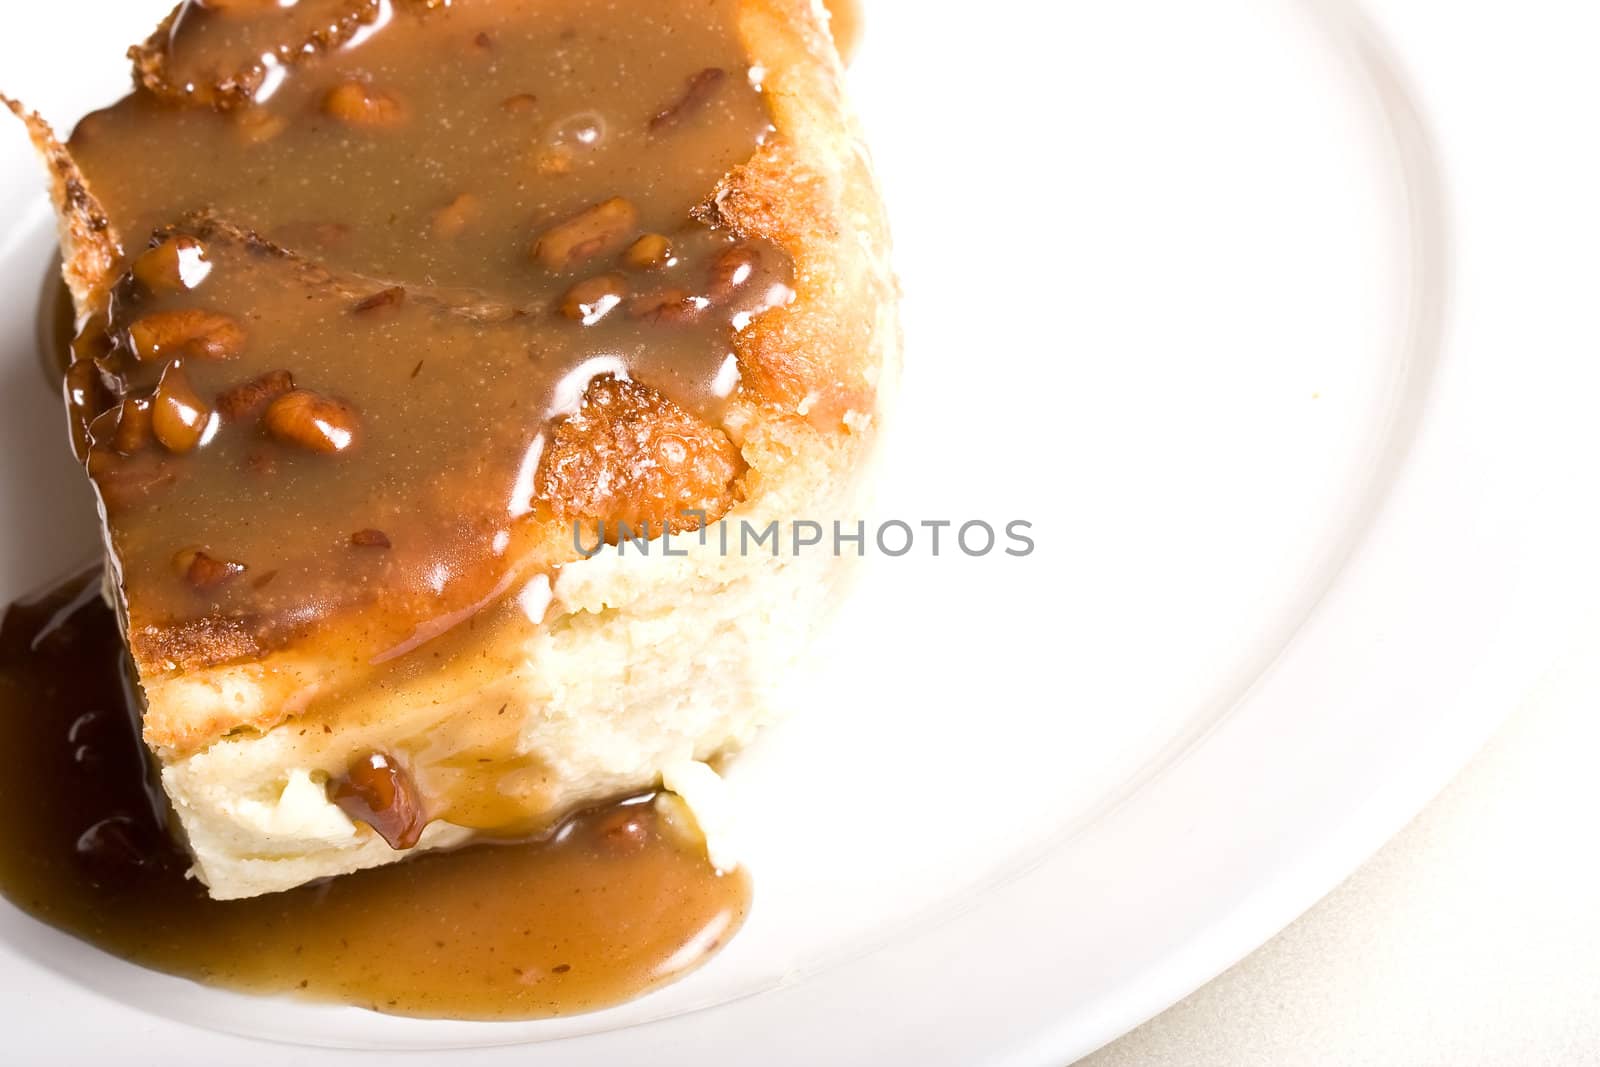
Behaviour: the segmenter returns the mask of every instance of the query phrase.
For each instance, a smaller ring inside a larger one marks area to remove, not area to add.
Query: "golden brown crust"
[[[820,428],[837,430],[847,413],[873,411],[883,346],[873,337],[878,330],[898,328],[879,321],[880,311],[894,306],[894,282],[888,266],[889,232],[865,147],[842,95],[843,68],[829,33],[810,0],[742,0],[738,28],[751,58],[765,71],[764,86],[776,132],[749,162],[732,170],[700,212],[708,221],[770,240],[784,249],[794,261],[796,298],[786,314],[763,316],[739,336],[737,347],[744,392],[771,402],[779,412],[804,416]]]
[[[709,220],[780,245],[794,262],[796,298],[785,309],[758,317],[734,342],[743,378],[728,417],[728,436],[697,421],[680,428],[697,442],[712,474],[691,491],[660,485],[646,492],[656,501],[711,503],[709,514],[760,503],[760,496],[786,483],[785,467],[808,453],[827,453],[818,463],[846,475],[865,453],[883,363],[897,348],[887,230],[866,154],[842,100],[840,60],[810,0],[741,0],[739,31],[754,64],[763,69],[775,133],[750,161],[734,169],[708,197],[701,214]],[[144,723],[146,741],[171,756],[195,752],[238,729],[268,731],[298,714],[317,693],[361,684],[371,657],[356,652],[377,622],[359,614],[302,645],[263,649],[246,620],[209,619],[184,627],[148,628],[129,637],[153,699]],[[595,472],[597,459],[585,466],[575,451],[597,434],[617,441],[631,419],[568,422],[565,439],[558,425],[544,463],[546,518],[529,517],[507,554],[523,579],[579,560],[568,515],[590,517],[619,505],[578,487],[575,471]],[[647,450],[675,425],[670,411],[660,423],[657,404],[624,402]],[[282,247],[216,220],[206,220],[207,233],[253,243],[271,255],[289,255]],[[245,705],[219,696],[242,676],[261,686],[259,701]],[[107,285],[116,260],[112,244],[81,265],[100,269],[99,286]],[[303,260],[306,281],[330,283],[331,274]],[[655,515],[624,493],[621,502],[637,516]],[[566,477],[550,476],[562,456],[574,461]],[[484,315],[516,314],[516,309],[494,307]],[[502,597],[511,584],[494,582]]]
[[[114,280],[122,252],[120,241],[98,200],[93,196],[75,162],[44,119],[37,112],[28,112],[15,100],[0,95],[0,100],[24,123],[37,151],[49,169],[51,198],[57,213],[63,264],[63,276],[81,316],[98,310],[110,285]]]
[[[685,411],[646,385],[605,375],[590,382],[578,411],[558,421],[541,461],[537,485],[539,496],[563,522],[582,520],[604,522],[608,542],[617,543],[621,525],[648,538],[669,527],[674,533],[699,527],[700,516],[715,520],[733,504],[734,481],[744,465],[726,434]]]
[[[142,627],[128,634],[129,647],[143,674],[198,664],[209,665],[256,658],[262,653],[250,621],[246,619],[212,616],[177,624]]]

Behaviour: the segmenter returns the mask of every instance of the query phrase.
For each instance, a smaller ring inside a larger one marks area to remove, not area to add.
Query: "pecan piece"
[[[640,296],[629,302],[627,313],[630,318],[656,323],[679,324],[694,321],[709,304],[709,300],[679,288],[669,288]]]
[[[359,422],[354,409],[342,401],[303,389],[294,389],[276,398],[267,408],[263,418],[266,429],[276,440],[320,453],[338,453],[348,449],[354,442]]]
[[[672,127],[704,108],[715,95],[726,77],[726,70],[710,66],[692,75],[687,79],[684,91],[677,100],[651,118],[648,124],[649,132],[656,133]]]
[[[754,242],[740,242],[729,247],[714,258],[708,271],[706,285],[707,296],[713,304],[736,306],[744,318],[789,303],[795,295],[783,267],[777,260],[778,254],[769,246]]]
[[[392,128],[404,123],[408,117],[408,110],[398,97],[356,80],[349,80],[338,85],[327,94],[323,101],[323,110],[330,115],[350,125],[370,129]]]
[[[111,444],[115,451],[124,455],[131,455],[139,451],[149,443],[153,436],[152,403],[149,398],[137,397],[128,397],[119,405],[116,424],[113,432]]]
[[[78,357],[67,368],[64,378],[64,386],[74,451],[80,457],[86,454],[90,446],[91,436],[88,428],[109,401],[109,392],[102,378],[98,364],[94,359]]]
[[[234,112],[233,127],[238,138],[246,144],[251,145],[263,144],[273,140],[288,128],[289,122],[286,117],[270,112],[263,107],[253,106],[239,109]]]
[[[352,820],[365,823],[381,836],[393,850],[405,850],[416,845],[427,822],[420,795],[412,778],[392,757],[379,751],[354,759],[344,776],[329,782],[329,797]]]
[[[233,318],[220,313],[194,308],[150,313],[135,321],[128,330],[135,357],[143,362],[185,356],[194,356],[212,359],[225,359],[240,353],[245,343],[245,332]]]
[[[206,590],[214,588],[244,573],[247,569],[244,564],[231,560],[216,558],[199,549],[184,549],[174,557],[174,565],[186,582],[197,590]]]
[[[668,238],[658,233],[647,233],[636,240],[623,252],[622,261],[626,266],[640,270],[653,270],[670,266],[674,261],[674,253]]]
[[[247,416],[263,405],[294,388],[294,379],[289,371],[280,369],[268,372],[232,387],[216,398],[216,409],[225,421],[237,421]]]
[[[451,240],[461,235],[481,214],[481,203],[478,197],[471,193],[461,193],[449,203],[435,212],[432,221],[432,231],[435,237],[444,240]]]
[[[135,261],[132,270],[134,277],[147,288],[155,292],[192,290],[211,273],[212,265],[207,258],[205,246],[199,239],[188,235],[178,234],[164,240],[143,252]]]
[[[584,325],[593,325],[621,303],[628,294],[629,286],[627,280],[619,274],[607,273],[588,278],[570,287],[559,302],[559,311],[564,317],[580,322]]]
[[[533,168],[538,174],[546,176],[556,176],[568,174],[572,171],[575,163],[575,153],[570,145],[563,144],[540,147],[534,154]]]
[[[151,400],[151,424],[154,435],[161,444],[174,453],[187,453],[200,444],[212,414],[210,407],[196,393],[179,361],[173,361],[163,371]]]
[[[648,843],[652,831],[649,805],[624,804],[603,815],[594,829],[596,836],[609,854],[616,856],[632,855],[641,851]]]
[[[537,240],[532,249],[533,258],[551,270],[565,270],[592,257],[621,246],[634,229],[637,222],[637,210],[630,201],[621,197],[613,197],[596,204],[545,231]]]
[[[362,299],[352,306],[351,311],[358,314],[380,312],[397,308],[404,300],[406,293],[405,287],[393,286],[379,291]]]

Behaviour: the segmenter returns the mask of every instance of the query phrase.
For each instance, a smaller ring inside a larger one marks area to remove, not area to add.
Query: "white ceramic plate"
[[[1030,521],[1037,550],[1026,558],[927,551],[875,561],[794,701],[797,710],[732,772],[758,904],[735,944],[689,980],[615,1010],[559,1021],[495,1025],[416,1021],[234,996],[135,969],[0,907],[0,990],[10,1046],[37,1058],[278,1063],[290,1041],[304,1063],[333,1048],[460,1049],[452,1063],[1063,1063],[1161,1009],[1255,946],[1337,882],[1438,789],[1539,673],[1571,619],[1567,589],[1593,569],[1579,550],[1594,531],[1563,514],[1588,371],[1533,283],[1490,121],[1510,138],[1549,118],[1483,111],[1471,71],[1494,47],[1490,26],[1425,0],[1389,3],[1379,28],[1348,4],[1302,0],[1150,0],[1052,5],[1000,0],[954,15],[932,5],[877,0],[852,80],[892,207],[905,293],[908,365],[879,506],[880,519]],[[67,569],[94,545],[91,515],[34,351],[32,301],[49,263],[51,227],[32,158],[19,133],[0,140],[0,272],[18,298],[0,305],[0,595],[8,599]],[[122,49],[161,15],[166,0],[81,0],[15,16],[0,49],[0,84],[64,125],[123,89]],[[1544,199],[1518,203],[1519,221],[1558,217]]]

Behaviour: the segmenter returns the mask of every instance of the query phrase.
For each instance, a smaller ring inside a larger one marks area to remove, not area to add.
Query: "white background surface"
[[[1593,765],[1600,743],[1600,630],[1585,624],[1561,663],[1452,785],[1417,819],[1334,893],[1248,959],[1156,1019],[1085,1060],[1085,1067],[1187,1067],[1581,1065],[1600,1063],[1600,782]],[[1536,401],[1547,421],[1574,426],[1595,421],[1596,312],[1600,305],[1597,120],[1600,103],[1600,11],[1587,0],[1446,4],[1414,0],[1376,0],[1368,9],[1400,48],[1423,106],[1456,144],[1481,147],[1456,165],[1455,179],[1476,192],[1492,192],[1509,210],[1470,221],[1503,234],[1526,271],[1516,288],[1475,296],[1530,307],[1525,336],[1502,338],[1502,359],[1517,360],[1551,347],[1562,354],[1561,373]],[[1599,480],[1591,476],[1545,493],[1572,493],[1579,514],[1592,514]],[[1600,591],[1591,568],[1577,565],[1566,592],[1593,603]],[[1600,459],[1591,433],[1575,435],[1592,475]]]
[[[1421,816],[1324,901],[1239,965],[1144,1026],[1082,1061],[1081,1067],[1532,1067],[1600,1064],[1600,779],[1592,769],[1600,743],[1600,632],[1590,632],[1449,788]]]

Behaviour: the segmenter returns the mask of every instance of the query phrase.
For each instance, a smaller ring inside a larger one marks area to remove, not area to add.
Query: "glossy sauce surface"
[[[136,740],[116,622],[99,597],[98,572],[9,610],[0,624],[0,803],[19,814],[0,827],[0,893],[36,917],[132,962],[228,988],[353,1004],[395,1014],[463,1018],[530,1018],[594,1009],[632,997],[697,966],[738,930],[748,907],[750,886],[743,874],[717,875],[692,837],[674,828],[678,809],[640,798],[579,814],[537,842],[487,845],[415,859],[264,897],[218,903],[184,875],[189,861],[166,836],[149,790],[142,748]]]
[[[51,395],[60,396],[62,377],[72,356],[72,342],[76,332],[75,313],[70,293],[61,279],[61,265],[58,257],[53,258],[42,283],[35,321],[36,341],[43,382]]]
[[[757,314],[783,314],[793,269],[776,247],[712,229],[692,216],[727,171],[749,158],[771,128],[736,32],[732,0],[639,4],[601,0],[301,1],[294,4],[187,5],[150,41],[139,58],[145,88],[80,123],[68,145],[124,244],[131,269],[79,341],[74,394],[80,444],[107,508],[140,669],[188,669],[259,656],[357,613],[352,658],[377,661],[404,647],[420,623],[464,617],[498,593],[549,519],[677,522],[685,507],[718,513],[730,504],[741,466],[718,421],[740,384],[732,339]],[[614,454],[619,467],[584,482],[623,487],[606,497],[552,473],[561,431],[597,405],[629,414],[614,436],[650,441],[648,455]],[[604,383],[626,380],[633,392],[615,404]]]

